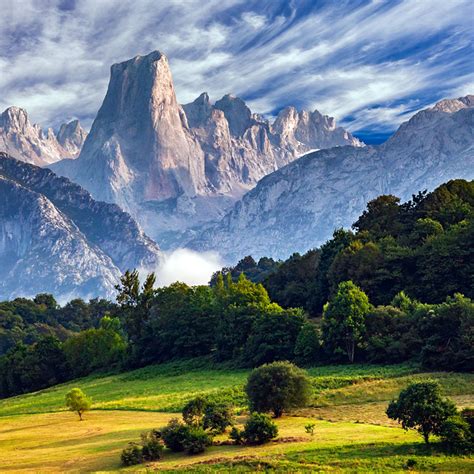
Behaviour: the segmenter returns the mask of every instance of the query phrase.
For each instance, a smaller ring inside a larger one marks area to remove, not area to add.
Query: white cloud
[[[263,15],[260,15],[253,12],[244,12],[241,17],[244,22],[248,24],[254,29],[259,29],[265,26],[267,18]]]
[[[218,254],[214,252],[205,252],[199,253],[186,248],[181,248],[164,255],[163,262],[156,271],[158,286],[166,286],[177,281],[183,282],[189,285],[206,285],[210,281],[212,274],[222,268],[223,264]]]
[[[167,54],[173,71],[178,99],[184,104],[206,90],[213,99],[230,92],[249,98],[249,104],[256,112],[269,113],[292,102],[339,118],[360,113],[364,116],[350,127],[379,117],[395,125],[400,113],[380,112],[396,99],[409,101],[415,96],[420,97],[420,107],[438,96],[465,89],[472,80],[471,71],[466,66],[472,58],[472,6],[470,0],[402,0],[398,2],[370,2],[354,8],[337,7],[330,1],[301,14],[298,2],[256,2],[240,0],[195,0],[159,2],[152,0],[138,0],[132,3],[115,0],[77,0],[75,11],[60,11],[60,0],[48,0],[44,2],[0,0],[0,109],[14,104],[26,107],[34,120],[57,126],[63,115],[93,118],[104,96],[111,64],[158,48]],[[367,112],[378,106],[379,114]],[[434,34],[441,37],[427,42]]]

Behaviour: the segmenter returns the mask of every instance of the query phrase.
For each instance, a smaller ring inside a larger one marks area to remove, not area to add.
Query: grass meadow
[[[314,388],[314,397],[311,406],[297,411],[278,420],[279,436],[274,442],[258,447],[222,445],[212,447],[203,454],[194,456],[165,452],[165,458],[155,463],[122,470],[134,472],[170,471],[211,472],[338,472],[403,472],[409,469],[413,472],[474,472],[474,460],[468,457],[446,456],[437,450],[436,443],[427,448],[415,431],[406,432],[384,415],[387,402],[413,380],[437,379],[445,392],[461,407],[474,406],[474,374],[426,373],[411,365],[378,366],[356,365],[315,367],[309,369]],[[88,472],[120,470],[119,455],[129,441],[137,441],[141,432],[161,426],[178,413],[186,401],[198,394],[234,403],[238,424],[245,421],[246,401],[243,389],[248,371],[219,366],[210,366],[205,359],[190,362],[170,363],[120,374],[96,375],[41,391],[0,401],[0,472],[54,472],[75,471]],[[73,413],[65,411],[64,396],[72,387],[79,387],[93,398],[93,408],[81,423]],[[305,432],[304,425],[310,421],[317,423],[312,437]],[[227,434],[215,439],[223,442]]]

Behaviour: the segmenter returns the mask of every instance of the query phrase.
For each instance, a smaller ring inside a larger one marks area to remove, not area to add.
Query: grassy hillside
[[[325,470],[402,471],[409,459],[414,459],[417,470],[432,471],[436,470],[468,472],[474,469],[473,460],[466,457],[447,457],[441,454],[429,455],[419,436],[413,432],[404,432],[383,414],[388,401],[411,381],[430,378],[440,381],[445,393],[460,406],[474,405],[474,374],[421,373],[416,366],[356,366],[329,366],[309,369],[315,391],[312,406],[279,420],[279,437],[275,442],[259,447],[229,446],[214,446],[200,456],[166,453],[165,459],[152,465],[154,469],[189,469],[195,472],[250,472],[261,469],[296,472]],[[219,367],[210,367],[205,359],[188,363],[173,363],[150,367],[122,374],[90,377],[39,392],[0,401],[0,472],[19,471],[118,470],[120,450],[130,441],[137,440],[142,431],[163,425],[180,410],[185,401],[199,393],[216,398],[233,401],[239,414],[245,411],[245,397],[242,389],[248,371]],[[85,415],[85,421],[79,422],[73,414],[64,411],[64,395],[70,388],[79,386],[93,398],[94,410]],[[309,420],[317,420],[314,438],[305,433],[304,426]],[[238,422],[243,422],[245,416],[239,415]]]

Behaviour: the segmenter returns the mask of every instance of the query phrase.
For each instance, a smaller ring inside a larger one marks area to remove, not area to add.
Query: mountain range
[[[298,111],[293,107],[284,108],[272,122],[251,111],[242,99],[228,94],[213,103],[206,92],[185,106],[178,103],[167,58],[157,51],[112,66],[107,94],[88,135],[76,120],[63,124],[57,132],[31,124],[24,109],[9,107],[0,117],[0,203],[0,299],[51,291],[61,299],[112,295],[120,273],[131,268],[156,269],[162,260],[162,251],[182,247],[219,252],[226,263],[233,263],[246,255],[280,258],[317,246],[329,238],[336,227],[348,227],[364,209],[368,201],[381,194],[394,194],[406,201],[417,190],[432,189],[453,178],[474,179],[474,96],[443,100],[411,117],[384,145],[367,146],[342,128],[336,126],[335,119],[317,112]]]
[[[109,85],[105,98],[77,160],[64,160],[50,167],[56,172],[67,177],[88,189],[95,199],[116,203],[129,212],[142,224],[145,230],[165,248],[172,247],[180,233],[191,227],[218,218],[238,199],[264,176],[289,163],[310,150],[345,145],[361,147],[362,143],[348,132],[336,126],[334,119],[317,112],[297,111],[291,107],[284,109],[272,123],[253,113],[241,99],[228,95],[212,104],[207,93],[201,94],[194,102],[181,106],[177,101],[170,68],[166,56],[158,51],[112,65]]]
[[[408,122],[404,123],[388,141],[378,147],[339,147],[308,154],[264,178],[249,192],[219,221],[205,228],[199,229],[187,245],[200,250],[213,249],[219,251],[226,261],[235,261],[245,255],[284,258],[297,251],[302,252],[319,245],[329,238],[335,228],[350,226],[364,209],[368,201],[382,194],[393,194],[405,201],[410,199],[413,192],[433,189],[444,182],[455,178],[474,179],[474,95],[441,101],[433,107],[418,112]]]

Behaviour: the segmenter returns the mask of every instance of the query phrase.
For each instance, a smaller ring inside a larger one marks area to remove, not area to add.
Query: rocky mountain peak
[[[79,150],[81,149],[87,135],[87,134],[82,128],[78,119],[68,122],[61,125],[56,137],[60,145],[68,149],[75,147],[75,148]]]
[[[329,116],[321,114],[317,109],[312,112],[304,110],[298,111],[295,107],[289,106],[281,110],[271,126],[271,130],[279,137],[280,146],[287,147],[291,146],[295,147],[303,152],[312,149],[328,148],[335,146],[351,145],[357,147],[364,146],[364,144],[341,127],[337,127],[335,119]]]
[[[11,106],[4,111],[0,116],[0,125],[6,129],[13,129],[24,132],[27,128],[31,126],[28,117],[26,110],[15,106]]]
[[[197,128],[204,125],[211,115],[212,110],[212,106],[210,102],[209,95],[205,92],[204,92],[191,103],[183,105],[184,110],[188,121],[189,126],[193,128]]]
[[[239,137],[243,135],[245,131],[251,124],[251,120],[252,112],[241,98],[235,97],[230,94],[227,94],[221,99],[215,102],[214,107],[217,109],[222,110],[229,124],[229,128],[232,135]]]
[[[315,247],[328,239],[337,227],[349,227],[364,209],[368,201],[382,194],[394,194],[404,200],[410,199],[414,190],[433,189],[444,182],[459,178],[474,179],[474,108],[468,106],[470,99],[453,101],[443,101],[443,110],[427,109],[419,112],[407,122],[386,142],[380,146],[350,147],[335,147],[307,154],[261,179],[254,188],[244,195],[222,219],[194,231],[190,239],[182,244],[195,249],[218,251],[227,263],[234,263],[243,256],[285,258],[295,252],[303,252]],[[286,109],[279,115],[279,125],[297,117],[294,110]],[[461,109],[447,113],[453,104]],[[302,118],[298,115],[298,128]]]
[[[458,99],[445,99],[438,102],[429,110],[438,111],[449,113],[455,112],[464,108],[474,107],[474,95],[467,95],[467,96],[456,98]]]
[[[59,177],[49,170],[19,161],[0,151],[0,297],[4,298],[19,294],[29,294],[47,291],[56,293],[61,297],[79,296],[83,297],[110,296],[121,272],[134,268],[155,269],[161,260],[161,252],[157,245],[144,233],[131,216],[115,205],[93,200],[87,191],[65,178]]]
[[[63,159],[69,159],[74,158],[78,155],[84,140],[85,132],[80,129],[80,133],[77,129],[77,135],[74,140],[68,142],[67,145],[59,142],[52,128],[44,130],[39,126],[30,122],[27,112],[23,108],[13,106],[6,109],[0,116],[0,150],[8,153],[17,159],[28,163],[32,163],[41,166],[45,166]]]
[[[157,50],[145,56],[139,56],[112,66],[108,90],[76,164],[68,171],[68,164],[60,164],[56,170],[66,174],[85,186],[99,199],[117,203],[127,210],[133,211],[134,205],[146,201],[157,201],[176,198],[182,194],[193,196],[205,187],[204,170],[204,159],[201,151],[188,131],[184,114],[177,101],[170,69],[166,56]],[[96,178],[99,174],[101,182]]]

